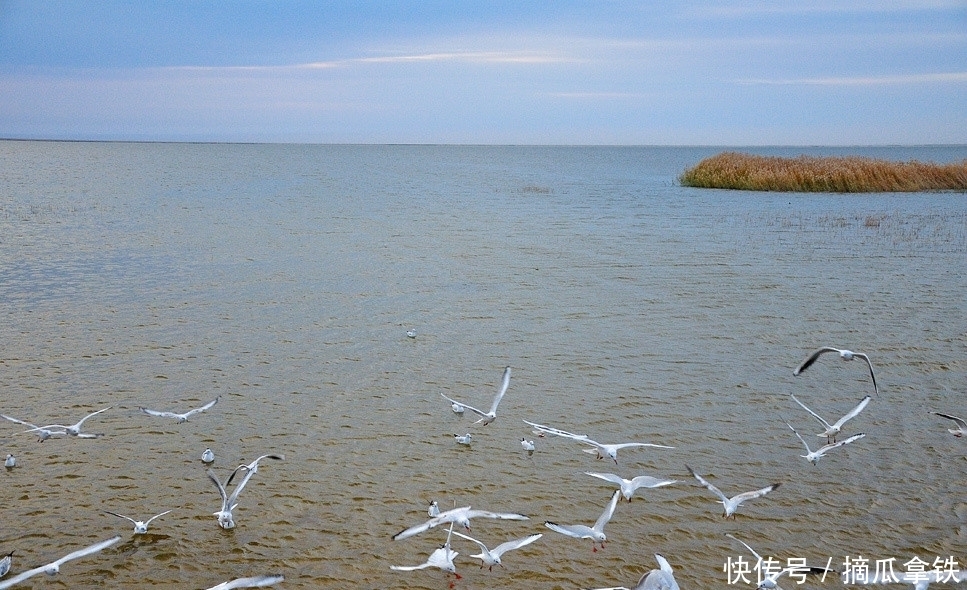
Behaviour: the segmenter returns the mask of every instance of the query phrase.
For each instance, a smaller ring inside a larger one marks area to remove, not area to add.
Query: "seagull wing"
[[[677,483],[677,480],[665,480],[645,475],[637,476],[631,480],[631,489],[636,490],[640,488],[657,488]]]
[[[864,433],[860,433],[852,436],[846,439],[833,443],[825,445],[818,450],[817,453],[824,454],[829,451],[833,449],[850,443],[862,438],[867,435]]]
[[[481,517],[494,519],[517,520],[529,520],[529,517],[515,513],[499,513],[482,510],[468,510],[467,515],[468,518]]]
[[[4,414],[0,414],[0,418],[2,418],[15,423],[28,426],[32,429],[37,430],[41,428],[28,422],[14,418],[10,416]]]
[[[471,541],[477,544],[482,549],[484,553],[488,553],[489,551],[485,544],[467,535],[461,533],[457,531],[453,531],[451,530],[452,534],[453,534]]]
[[[110,406],[105,408],[91,413],[87,415],[75,424],[72,427],[79,430],[84,422],[88,419],[96,415],[108,410],[114,406]]]
[[[584,538],[592,538],[592,528],[585,525],[560,525],[549,521],[545,522],[545,526],[550,529],[565,535],[568,536],[581,539]]]
[[[746,492],[744,492],[733,497],[732,500],[739,504],[740,504],[748,500],[759,498],[767,494],[780,486],[780,483],[775,483],[762,489]]]
[[[699,475],[691,468],[687,464],[686,467],[696,480],[708,489],[714,494],[718,497],[724,502],[728,502],[729,498],[722,493],[719,489]]]
[[[148,519],[145,523],[146,526],[150,524],[153,520],[159,517],[171,512],[171,510],[168,510],[161,513],[155,515]]]
[[[876,382],[872,364],[869,358],[866,354],[862,353],[858,353],[854,352],[854,356],[864,359],[868,366],[870,371],[871,379],[873,383],[874,387],[874,391],[878,396],[878,390]]]
[[[827,347],[822,347],[816,350],[812,353],[795,369],[793,373],[798,376],[801,372],[805,370],[810,366],[823,354],[829,352],[835,352],[839,354],[840,350],[835,348],[826,346]]]
[[[284,576],[280,575],[262,575],[253,577],[239,578],[226,582],[224,582],[208,589],[209,590],[232,590],[238,588],[243,588],[262,587],[276,584],[284,580]]]
[[[579,435],[575,434],[555,428],[542,425],[524,420],[523,421],[527,424],[544,433],[578,440],[591,440],[585,435]]]
[[[228,501],[228,497],[226,491],[224,487],[214,474],[212,470],[208,469],[206,472],[211,481],[214,483],[221,497],[222,501],[222,510],[225,511],[230,509],[230,505]]]
[[[753,549],[747,544],[736,537],[730,533],[726,533],[726,536],[740,543],[760,562],[762,561],[762,557]]]
[[[109,511],[104,511],[104,512],[121,518],[126,519],[135,524],[137,524],[137,521],[136,521],[130,517],[117,513]]]
[[[934,414],[945,418],[953,421],[962,429],[967,430],[967,421],[959,417],[951,415],[938,412],[931,412]]]
[[[490,414],[495,414],[498,406],[509,385],[511,374],[511,369],[508,365],[504,370],[501,387],[493,401],[490,410]]]
[[[149,409],[144,407],[140,407],[140,410],[145,414],[157,417],[174,418],[180,418],[181,415],[168,411],[158,411]]]
[[[216,397],[215,399],[201,407],[193,409],[189,411],[182,415],[185,418],[189,417],[195,414],[205,411],[213,406],[219,401],[219,397]]]
[[[487,413],[473,407],[463,402],[459,402],[441,393],[441,396],[446,399],[452,403],[455,403],[466,408],[483,417],[488,417]]]
[[[46,568],[55,565],[59,567],[63,563],[89,555],[100,551],[116,543],[120,540],[121,536],[116,536],[111,538],[70,553],[45,567]]]
[[[493,554],[499,556],[508,551],[520,548],[534,542],[543,536],[542,534],[535,534],[522,538],[502,543],[495,547],[491,552]]]
[[[790,394],[790,397],[799,405],[815,418],[827,429],[831,429],[832,427],[828,422],[805,405],[797,399],[794,395]]]
[[[617,484],[619,486],[623,486],[628,481],[615,474],[605,473],[583,472],[587,475],[610,482]]]
[[[834,428],[841,428],[846,422],[859,414],[866,406],[870,402],[872,398],[871,396],[865,396],[857,405],[833,425]]]
[[[605,447],[609,447],[617,451],[624,448],[633,447],[644,447],[663,448],[672,449],[676,447],[657,444],[634,442],[629,443],[625,443],[605,445],[599,445]]]
[[[596,521],[592,528],[597,531],[603,532],[604,527],[610,520],[614,513],[620,494],[620,490],[615,490],[615,491],[608,505]]]
[[[788,422],[786,422],[787,426],[791,429],[804,446],[806,450],[807,454],[812,453],[812,452],[809,447],[805,440],[799,434]]]

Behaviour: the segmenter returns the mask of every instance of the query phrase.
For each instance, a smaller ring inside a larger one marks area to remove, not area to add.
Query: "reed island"
[[[679,178],[682,185],[692,187],[763,191],[818,192],[852,193],[857,192],[912,192],[935,191],[967,191],[967,160],[956,163],[944,164],[926,163],[917,161],[897,162],[855,156],[843,157],[816,157],[803,155],[794,158],[772,157],[733,152],[724,152],[703,160],[693,167],[685,170]]]

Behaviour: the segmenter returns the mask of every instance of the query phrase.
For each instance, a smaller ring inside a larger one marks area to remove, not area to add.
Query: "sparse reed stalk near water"
[[[793,158],[759,156],[735,152],[724,152],[703,160],[678,177],[683,186],[703,188],[722,188],[742,190],[810,192],[910,192],[933,191],[967,191],[967,160],[956,163],[944,164],[926,163],[917,161],[895,162],[855,156],[845,157],[816,157],[803,155]]]

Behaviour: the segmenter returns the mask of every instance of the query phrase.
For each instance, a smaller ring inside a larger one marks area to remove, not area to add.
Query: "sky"
[[[242,142],[647,145],[860,145],[967,144],[967,0],[779,0],[689,1],[571,0],[517,1],[167,0],[161,2],[0,0],[0,138]]]

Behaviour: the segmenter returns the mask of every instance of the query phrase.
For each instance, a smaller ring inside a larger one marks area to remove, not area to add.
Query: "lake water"
[[[474,519],[471,534],[490,546],[541,531],[538,542],[504,555],[504,568],[480,569],[475,544],[455,537],[457,588],[562,589],[633,585],[660,552],[671,562],[682,588],[755,587],[731,581],[737,559],[754,560],[727,531],[784,565],[793,557],[842,568],[844,559],[893,560],[899,573],[911,559],[967,561],[967,500],[963,495],[967,448],[931,410],[967,416],[967,202],[963,193],[850,195],[759,193],[682,188],[676,176],[719,148],[230,145],[30,142],[0,142],[0,412],[37,424],[72,422],[110,405],[83,425],[103,438],[38,440],[19,425],[0,420],[0,454],[14,453],[21,466],[0,473],[0,554],[14,550],[14,574],[119,533],[119,545],[63,566],[57,582],[34,580],[24,587],[205,588],[235,577],[279,572],[287,578],[280,588],[447,588],[441,571],[391,572],[390,565],[418,565],[447,538],[442,526],[400,542],[391,535],[426,519],[426,502],[527,514],[529,522]],[[880,394],[843,431],[868,435],[810,465],[786,418],[815,449],[822,429],[788,394],[833,421],[873,391],[866,365],[827,355],[797,378],[791,370],[822,344],[866,352],[874,363]],[[545,528],[543,522],[593,524],[613,490],[584,471],[643,474],[680,480],[618,504],[603,551]],[[234,531],[221,530],[212,515],[221,504],[199,455],[209,446],[217,456],[212,470],[224,481],[234,467],[265,453],[284,453],[285,461],[265,461],[239,498]],[[522,419],[547,424],[607,443],[637,441],[672,445],[674,449],[623,449],[617,466],[582,452],[583,444],[562,438],[537,438],[533,456],[521,450],[520,437],[535,438]],[[754,149],[764,154],[853,154],[944,162],[967,158],[963,147]],[[730,495],[781,481],[774,493],[741,506],[735,521],[721,518],[721,504],[689,475],[686,463]],[[484,428],[452,413],[442,394],[488,409],[506,365],[514,371],[496,421]],[[142,414],[138,407],[185,411],[218,397],[219,404],[182,424]],[[142,537],[106,509],[142,519],[169,509]],[[471,448],[455,444],[453,434],[473,433]]]

